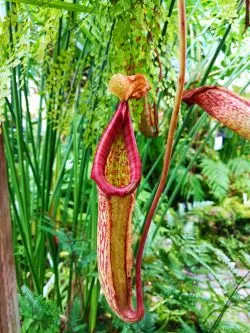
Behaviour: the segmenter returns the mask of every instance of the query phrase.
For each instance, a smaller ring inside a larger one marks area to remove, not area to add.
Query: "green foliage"
[[[61,2],[56,0],[47,1],[31,0],[10,0],[11,2],[24,3],[30,4],[34,6],[41,6],[54,8],[72,11],[80,11],[78,12],[84,11],[85,13],[86,9],[87,8],[76,4],[64,3]]]
[[[57,333],[60,319],[59,318],[59,313],[58,309],[54,303],[50,301],[44,300],[42,296],[38,296],[34,295],[30,289],[24,286],[22,288],[22,294],[19,298],[20,310],[21,319],[22,323],[22,332],[25,333],[39,332],[50,333]]]
[[[222,199],[226,197],[229,189],[229,172],[228,168],[225,164],[220,161],[216,161],[206,158],[204,158],[201,163],[202,170],[202,174],[205,176],[205,180],[207,183],[212,192],[213,196],[217,199]]]
[[[189,171],[185,177],[182,183],[181,190],[181,194],[187,199],[185,200],[189,200],[191,199],[195,201],[202,201],[205,197],[204,191],[203,191],[201,182],[202,178],[202,176],[198,174]],[[179,169],[178,175],[181,179],[182,178],[186,171],[186,167],[183,167]]]
[[[221,17],[222,20],[225,20],[231,23],[233,22],[233,18],[234,20],[237,16],[237,0],[234,0],[229,2],[225,0],[219,0],[217,1],[219,8],[220,12],[219,10],[218,16]]]
[[[70,311],[70,312],[67,325],[68,327],[68,333],[78,332],[82,332],[86,330],[87,326],[86,324],[82,324],[82,309],[81,300],[77,298],[75,299],[74,299],[72,307]]]
[[[249,174],[250,170],[250,161],[242,157],[239,157],[229,161],[228,165],[232,173],[235,178],[241,177],[246,175]]]
[[[214,212],[216,207],[203,205],[199,208],[195,208],[184,214],[172,213],[168,217],[166,224],[162,228],[155,241],[151,252],[147,252],[145,259],[146,282],[149,287],[151,297],[152,311],[158,313],[157,327],[160,327],[159,332],[163,331],[194,332],[209,332],[218,317],[230,294],[235,291],[235,295],[232,299],[217,330],[223,332],[227,326],[229,332],[234,332],[233,327],[238,328],[242,333],[247,326],[247,320],[242,321],[237,315],[238,311],[246,311],[248,307],[244,297],[235,288],[238,281],[242,289],[249,280],[248,276],[242,280],[238,267],[242,267],[245,261],[240,259],[239,250],[247,251],[247,241],[240,234],[230,237],[230,229],[227,234],[219,230],[221,222],[221,216]],[[236,212],[233,229],[238,225],[241,218]],[[217,221],[218,229],[217,231],[211,223],[211,218]],[[245,215],[250,209],[243,204],[241,208],[245,210]],[[233,316],[234,320],[231,327],[228,319]],[[234,249],[230,251],[232,244],[234,238]],[[232,241],[227,241],[229,236]],[[231,204],[227,203],[231,207],[235,207]]]

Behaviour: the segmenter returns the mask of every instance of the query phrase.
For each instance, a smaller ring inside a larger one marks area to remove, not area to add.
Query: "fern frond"
[[[215,254],[220,262],[224,263],[227,268],[231,271],[234,276],[236,275],[235,263],[221,250],[217,248],[216,248],[212,245],[213,244],[207,243],[207,247]]]
[[[68,325],[69,331],[67,332],[83,332],[82,328],[84,328],[85,327],[83,323],[81,322],[83,321],[82,314],[82,303],[80,299],[79,298],[75,298],[69,315],[69,321]]]
[[[229,170],[227,166],[222,162],[220,161],[216,161],[206,158],[205,157],[202,161],[201,165],[202,169],[202,173],[205,177],[205,179],[208,185],[212,192],[213,196],[217,199],[221,200],[226,197],[229,189]]]
[[[235,177],[239,177],[247,173],[250,173],[250,161],[242,157],[238,157],[229,161],[228,166],[230,170],[233,174]]]
[[[205,196],[205,195],[202,188],[201,180],[201,176],[198,174],[193,173],[189,171],[182,181],[181,189],[181,193],[185,198],[186,200],[190,200],[192,197],[192,200],[196,201],[200,201],[204,200]],[[178,172],[179,178],[182,179],[182,176],[186,173],[186,169],[185,167],[181,167]]]

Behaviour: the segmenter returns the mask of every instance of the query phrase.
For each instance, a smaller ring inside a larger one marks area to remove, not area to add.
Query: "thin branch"
[[[164,158],[164,162],[162,172],[160,179],[159,185],[152,204],[149,210],[144,227],[139,246],[137,254],[136,269],[137,303],[137,310],[138,312],[142,311],[143,298],[142,293],[141,272],[141,268],[142,258],[148,232],[160,198],[166,182],[168,174],[170,163],[175,132],[177,124],[184,86],[185,78],[186,54],[186,23],[185,4],[185,0],[178,0],[178,8],[179,30],[179,35],[180,45],[179,43],[180,55],[179,59],[180,69],[178,78],[178,82],[174,106],[169,129]]]

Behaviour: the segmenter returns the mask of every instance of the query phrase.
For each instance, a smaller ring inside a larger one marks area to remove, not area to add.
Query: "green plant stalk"
[[[233,297],[238,290],[241,284],[246,278],[250,273],[249,270],[239,281],[231,294],[228,298],[228,299],[223,308],[220,314],[209,331],[208,332],[208,333],[212,333],[215,332],[223,317],[228,308],[229,308],[230,304],[231,301]]]
[[[70,15],[69,13],[69,18],[67,23],[68,29],[67,28],[68,33],[66,37],[65,49],[68,49],[70,41],[70,37],[71,29],[69,28],[70,24],[74,22],[76,17],[76,13],[72,11]],[[73,5],[78,5],[77,2],[77,0],[73,0]]]
[[[54,201],[56,196],[59,196],[59,193],[63,184],[63,179],[65,172],[66,163],[69,157],[73,144],[72,131],[71,131],[67,148],[66,152],[64,153],[64,157],[61,166],[61,170],[60,168],[59,174],[55,183],[54,189],[51,198],[51,202],[53,202]],[[81,60],[86,56],[86,48],[88,40],[86,40],[85,44],[80,56],[79,57],[76,67],[76,69],[73,80],[72,79],[69,95],[70,95],[77,78],[78,73],[79,75],[81,65],[80,64]],[[77,125],[77,131],[82,134],[81,132],[83,115]],[[77,105],[75,105],[75,109],[77,109]],[[77,116],[77,113],[75,113],[75,116]],[[59,138],[58,137],[58,142],[59,142]],[[57,142],[57,147],[59,144],[59,143],[58,144]],[[67,219],[62,219],[65,220]]]
[[[176,0],[171,0],[170,6],[169,7],[168,18],[170,18],[172,14]],[[168,19],[164,24],[162,31],[162,36],[163,38],[166,34],[169,22]]]
[[[38,168],[37,154],[35,146],[35,142],[32,127],[32,123],[30,113],[29,103],[28,96],[28,92],[27,83],[25,79],[23,85],[23,90],[25,99],[26,109],[26,126],[28,130],[28,134],[27,137],[29,137],[31,141],[32,153],[35,167],[33,169],[37,171],[38,171],[39,167]],[[35,176],[37,180],[38,178],[38,176],[34,174],[34,178]],[[39,182],[37,182],[38,187],[39,186]]]
[[[25,194],[30,192],[29,189],[29,183],[26,178],[27,166],[25,155],[25,150],[27,153],[28,148],[24,140],[23,135],[22,118],[21,97],[20,88],[17,83],[17,75],[16,68],[11,68],[11,102],[12,102],[10,110],[14,121],[16,125],[16,133],[12,132],[12,143],[13,145],[14,134],[17,139],[18,164],[17,164],[19,173],[15,165],[15,153],[11,152],[10,145],[7,129],[4,127],[4,131],[6,146],[9,145],[9,153],[7,156],[13,177],[12,181],[15,187],[15,195],[17,195],[20,218],[19,228],[22,225],[21,233],[25,248],[33,279],[36,290],[40,291],[36,274],[32,246],[31,228],[30,219],[30,206],[28,198]],[[14,52],[13,28],[10,22],[9,28],[10,49]],[[6,3],[8,13],[10,11],[10,7],[8,3]],[[29,159],[29,154],[27,154],[27,158]],[[6,104],[10,106],[10,102]],[[14,200],[14,196],[11,197]],[[17,27],[15,29],[17,32]],[[14,201],[12,203],[14,206]]]
[[[243,60],[239,65],[238,67],[237,65],[238,71],[235,73],[234,71],[234,75],[231,75],[230,78],[226,81],[225,86],[229,86],[234,80],[235,78],[240,77],[241,73],[245,72],[243,71],[249,68],[249,64],[247,62],[244,66],[244,58]]]
[[[77,183],[76,184],[77,178],[78,148],[79,150],[78,144],[76,147],[78,137],[76,137],[77,131],[76,122],[74,122],[73,127],[73,140],[69,142],[73,142],[74,161],[74,178],[75,182],[74,187],[74,198],[75,206],[74,204],[73,223],[73,235],[74,239],[77,237],[76,228],[77,219],[79,208],[79,194],[82,188],[81,184]],[[50,211],[53,210],[53,215],[55,215],[58,208],[59,198],[59,194],[58,189],[60,192],[64,172],[66,163],[66,158],[65,162],[60,172],[60,178],[56,182],[56,186],[53,193],[50,206]],[[56,51],[54,57],[54,61],[56,61],[57,57],[60,53],[62,48],[66,50],[69,48],[70,40],[70,34],[67,35],[67,40],[65,46],[63,47],[63,41],[60,40],[60,36],[63,37],[66,35],[61,36],[62,29],[63,25],[63,21],[61,17],[59,23],[58,39],[56,45]],[[59,150],[60,142],[60,132],[57,137],[55,135],[54,148],[54,154],[58,154]],[[58,271],[57,266],[58,256],[54,251],[54,266],[56,266],[55,274],[58,280]],[[59,304],[61,302],[61,298],[59,288],[59,280],[56,281],[57,286],[58,302]],[[70,271],[70,278],[72,281],[73,267],[73,262],[72,260]],[[84,161],[85,151],[82,158],[81,170],[85,169],[84,168]],[[52,239],[50,239],[51,249],[53,251],[54,244]],[[68,154],[72,145],[69,144]],[[82,182],[83,176],[82,178],[80,174],[80,183]],[[70,21],[72,17],[68,17],[68,21]],[[60,94],[64,94],[63,90],[61,90]],[[82,52],[81,57],[85,54]],[[53,200],[57,197],[56,201]],[[51,238],[50,234],[48,236],[50,238]],[[78,62],[79,65],[80,58]],[[70,288],[71,291],[71,285]]]
[[[90,304],[89,323],[89,331],[90,333],[94,333],[96,328],[97,312],[98,304],[98,300],[99,296],[100,288],[99,282],[97,278],[95,278],[93,286],[91,289],[91,299]]]
[[[37,165],[34,164],[31,159],[30,152],[24,140],[24,138],[22,138],[22,146],[26,155],[29,166],[30,165],[34,178],[36,185],[38,189],[39,192],[40,190],[40,185],[39,181]],[[9,102],[7,98],[6,99],[6,103],[9,110],[13,119],[15,120],[15,115],[13,110],[12,107],[11,103]],[[7,113],[5,113],[6,118],[7,117]],[[13,143],[12,141],[12,145],[14,145]],[[10,135],[10,133],[9,132],[9,137]],[[8,131],[10,132],[10,129]],[[7,139],[10,140],[10,139],[11,138]],[[27,169],[27,166],[26,167]],[[20,197],[21,199],[21,196]]]
[[[155,169],[159,164],[161,161],[164,154],[164,151],[162,151],[153,164],[146,176],[141,183],[140,188],[139,186],[138,194],[143,190],[149,179],[153,173]]]
[[[74,185],[73,189],[74,193],[74,203],[73,220],[72,231],[74,240],[77,236],[77,230],[78,216],[80,212],[80,200],[81,196],[80,195],[82,190],[84,169],[86,164],[86,150],[83,148],[80,166],[80,170],[78,173],[79,150],[79,142],[80,142],[79,138],[80,136],[78,132],[78,124],[76,120],[74,120],[73,125],[73,152],[74,160],[73,173]],[[74,264],[73,259],[70,264],[69,282],[68,289],[68,303],[71,304],[72,296],[72,292],[73,272]]]
[[[79,216],[84,203],[81,199],[84,195],[84,191],[87,181],[86,165],[88,165],[90,156],[89,153],[89,149],[86,149],[83,145],[82,152],[81,152],[80,147],[79,141],[81,142],[80,138],[82,137],[83,125],[83,115],[79,121],[74,121],[73,126],[72,135],[73,139],[70,140],[68,147],[67,155],[73,145],[74,166],[71,172],[70,181],[70,185],[66,196],[65,207],[63,214],[62,213],[63,221],[67,216],[67,209],[70,196],[70,188],[73,188],[74,198],[73,223],[73,237],[77,239],[78,224]],[[67,312],[69,312],[70,307],[72,303],[72,287],[74,271],[74,264],[73,259],[70,264],[69,274],[68,295],[67,299],[69,304]],[[71,91],[75,82],[76,82],[77,76],[80,71],[81,64],[81,60],[86,56],[86,52],[87,40],[79,57],[78,62],[76,66],[76,71],[72,82],[71,83],[70,91]],[[66,160],[66,156],[61,170],[60,177],[63,177],[64,172],[67,159]],[[79,153],[83,153],[82,154],[80,166],[80,170],[78,170]],[[59,184],[58,182],[56,188],[60,187],[62,183],[61,179]],[[75,109],[77,109],[77,105],[75,105]]]
[[[71,179],[70,185],[68,189],[67,200],[64,211],[62,215],[62,219],[65,220],[67,219],[67,209],[71,190],[73,184],[74,201],[73,224],[73,236],[75,240],[77,236],[77,225],[78,215],[80,211],[79,206],[80,208],[79,198],[82,190],[83,174],[86,163],[86,152],[84,149],[82,157],[80,171],[80,175],[78,178],[78,162],[79,158],[78,153],[80,145],[79,144],[80,141],[78,131],[80,122],[74,121],[73,124],[73,132],[71,133],[71,137],[68,144],[67,151],[60,169],[59,173],[59,177],[56,177],[55,185],[53,192],[51,196],[50,205],[53,210],[53,215],[55,215],[58,209],[59,199],[61,189],[63,182],[63,178],[65,171],[66,162],[70,152],[73,144],[74,162],[74,166]],[[72,89],[77,76],[81,60],[85,54],[86,49],[84,48],[77,63],[77,69],[75,74],[74,79],[71,83],[71,89]],[[60,145],[60,133],[59,133],[56,140],[55,147],[55,153],[58,154]],[[60,48],[63,48],[62,44],[58,39],[57,48],[57,53],[60,53]],[[70,265],[70,280],[72,280],[73,268],[73,260]],[[70,38],[69,40],[70,35],[67,35],[67,42],[65,48],[67,50],[69,46]],[[62,29],[62,21],[60,18],[59,31]],[[80,179],[80,183],[76,180]],[[71,285],[68,289],[71,290]],[[72,138],[72,133],[73,135],[73,141]],[[63,94],[63,92],[60,93]],[[77,117],[74,118],[77,119]]]
[[[62,214],[62,221],[67,221],[68,217],[68,210],[70,199],[71,192],[73,191],[73,178],[74,172],[73,167],[70,171],[70,173],[69,184],[66,192],[65,199],[63,204],[64,208]]]
[[[42,165],[42,184],[41,191],[42,195],[41,206],[42,216],[41,214],[40,224],[43,225],[44,221],[43,217],[49,210],[49,200],[50,190],[52,183],[52,173],[54,161],[55,134],[53,128],[53,126],[50,122],[47,126],[46,130],[44,147]],[[38,241],[36,251],[37,249],[37,263],[40,263],[39,268],[39,275],[41,286],[44,282],[45,268],[45,263],[46,259],[45,252],[46,247],[45,244],[46,235],[44,230],[40,229],[39,237]]]
[[[59,262],[59,257],[58,244],[57,244],[53,235],[48,233],[47,236],[49,244],[49,248],[51,253],[51,257],[53,262],[53,268],[55,279],[55,286],[57,303],[58,307],[62,310],[62,299],[60,291],[59,274],[58,266]],[[56,222],[58,218],[57,210],[60,198],[60,196],[59,198],[60,192],[55,196],[55,200],[51,200],[49,211],[49,218],[50,218]],[[59,151],[55,156],[56,161],[55,162],[55,174],[53,180],[57,177],[58,171],[60,169],[61,161],[61,155]],[[52,227],[55,231],[56,227],[56,226],[53,225]]]
[[[24,198],[24,194],[28,188],[27,187],[26,177],[25,173],[24,164],[24,158],[22,140],[22,111],[20,106],[21,104],[18,97],[18,90],[16,78],[16,68],[12,68],[11,73],[11,98],[13,106],[13,110],[15,115],[16,126],[17,136],[17,140],[18,154],[20,173],[20,185],[22,196],[21,195],[19,203],[23,212],[23,223],[25,223],[28,237],[31,239],[31,233],[28,216],[27,205]],[[14,49],[13,38],[12,27],[10,22],[9,29],[9,37],[12,51]],[[32,252],[31,249],[32,247],[30,243],[28,244],[30,253]],[[10,9],[7,3],[7,13]]]
[[[53,201],[56,194],[62,184],[62,181],[65,170],[66,162],[72,147],[73,145],[72,134],[71,132],[69,142],[66,154],[64,158],[64,161],[61,168],[60,175],[56,183],[56,185],[53,192],[51,201]],[[77,80],[77,76],[81,77],[79,74],[82,65],[84,64],[81,64],[82,59],[87,56],[86,55],[86,48],[88,43],[88,39],[87,38],[83,48],[83,49],[77,61],[76,68],[73,78],[73,79],[70,84],[70,90],[66,98],[67,102],[74,86],[75,85]],[[69,48],[70,36],[71,29],[68,29],[69,34],[67,36],[67,40],[65,48],[66,51]],[[77,131],[79,130],[80,132],[80,128],[82,123],[83,117],[80,118],[82,119],[78,122],[77,127]],[[56,152],[58,148],[60,143],[60,132],[57,139],[56,148]],[[73,12],[72,14],[73,18],[75,17]],[[78,80],[78,84],[80,84],[79,78]],[[76,3],[76,0],[74,0],[74,3]],[[69,24],[66,25],[69,26]],[[77,107],[74,108],[77,109]]]
[[[45,138],[43,149],[43,154],[41,164],[42,181],[41,192],[43,194],[41,198],[41,209],[42,213],[40,221],[42,227],[44,223],[43,215],[49,212],[50,206],[50,192],[52,187],[53,179],[53,168],[55,160],[56,151],[55,149],[57,136],[57,132],[52,122],[48,118],[47,120]],[[46,265],[45,264],[46,259],[45,250],[46,248],[45,243],[47,237],[50,245],[53,264],[53,268],[55,272],[55,277],[58,278],[57,256],[52,238],[52,236],[47,234],[44,230],[40,230],[39,239],[36,250],[38,255],[37,256],[39,268],[39,272],[40,282],[42,286],[44,284],[45,270]],[[60,54],[61,50],[61,42],[62,28],[62,17],[60,17],[57,38],[57,43],[55,44],[55,48],[53,58],[54,63],[57,63],[57,58]],[[53,107],[51,100],[53,96],[53,91],[49,97],[50,101],[48,107],[48,113],[50,113]],[[60,301],[60,295],[58,287],[57,289],[57,294],[58,304]],[[58,282],[55,283],[58,285]]]
[[[42,121],[42,109],[44,97],[42,93],[40,96],[39,104],[38,117],[37,129],[36,138],[37,155],[38,157],[40,156],[41,144],[41,139]],[[44,87],[44,80],[45,82],[44,74],[41,74],[40,88],[39,86],[40,91],[43,91]]]
[[[35,288],[37,292],[40,292],[39,284],[32,255],[31,256],[29,245],[29,239],[26,232],[25,231],[25,225],[23,225],[22,221],[23,215],[19,213],[16,207],[16,204],[13,192],[11,191],[10,190],[11,198],[12,206],[13,206],[16,219],[22,238],[22,240],[27,258],[29,264],[33,279]],[[21,201],[21,194],[20,192],[18,180],[14,163],[13,159],[14,155],[12,149],[11,151],[11,147],[8,136],[8,131],[7,122],[6,120],[3,124],[3,132],[4,136],[6,153],[9,170],[12,182],[12,185],[15,190],[15,193],[18,199],[18,203],[20,199]]]

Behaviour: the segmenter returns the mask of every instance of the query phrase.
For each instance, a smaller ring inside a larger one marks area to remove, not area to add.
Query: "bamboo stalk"
[[[4,150],[4,144],[3,135],[1,132],[0,137],[0,279],[1,283],[0,292],[0,333],[16,333],[20,332],[20,327],[17,294],[15,265],[12,245],[12,232],[9,205],[9,200],[7,176],[6,164]]]

